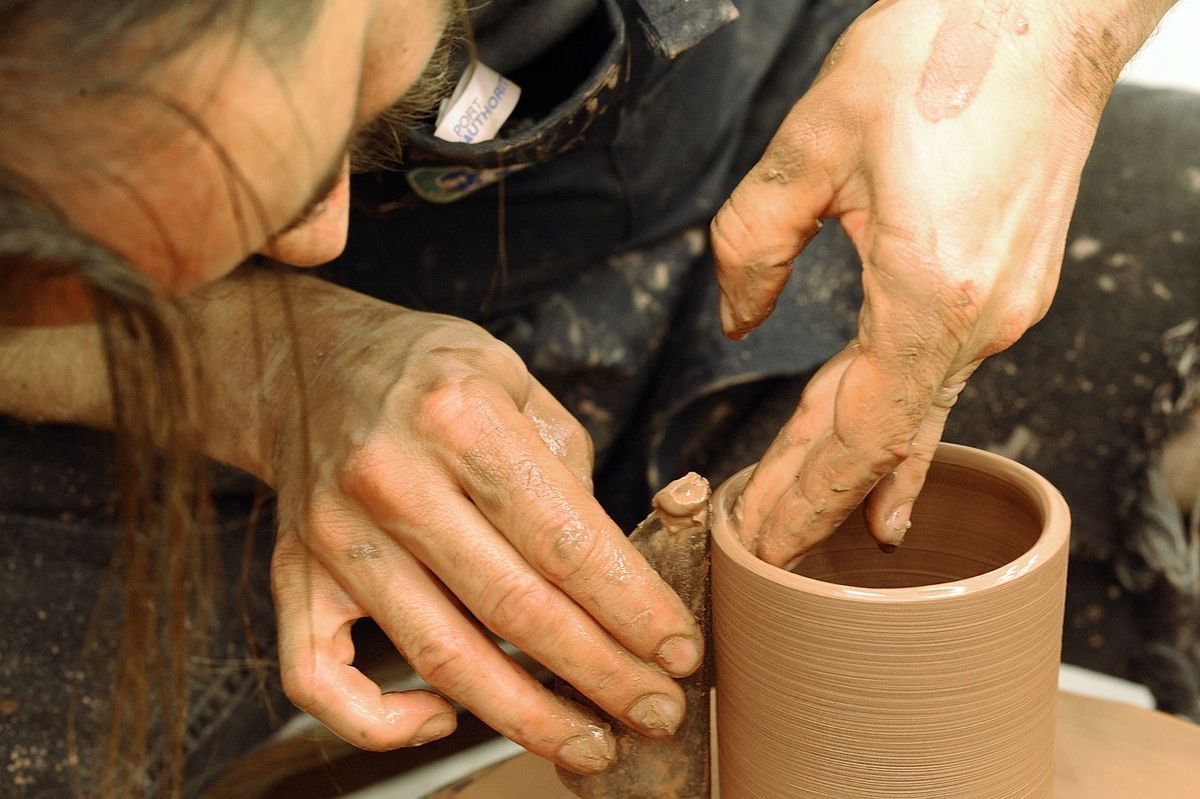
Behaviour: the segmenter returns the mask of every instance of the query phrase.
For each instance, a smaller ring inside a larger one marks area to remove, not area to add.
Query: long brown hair
[[[189,659],[204,651],[204,633],[213,617],[214,537],[210,528],[209,467],[202,455],[204,432],[197,399],[204,378],[187,312],[117,254],[70,227],[53,200],[20,174],[20,140],[9,134],[18,119],[26,128],[42,114],[52,123],[54,109],[67,102],[84,74],[105,91],[122,91],[136,86],[140,73],[217,30],[254,31],[257,46],[286,47],[309,25],[316,3],[291,0],[211,0],[200,2],[152,0],[0,0],[0,257],[0,300],[21,296],[35,284],[63,276],[82,277],[101,332],[121,493],[117,521],[121,534],[110,584],[102,593],[97,620],[115,604],[121,622],[115,654],[108,646],[111,682],[102,770],[97,783],[76,786],[77,793],[110,796],[142,795],[153,784],[156,792],[177,797],[183,790]],[[106,72],[96,65],[112,66],[112,54],[152,24],[155,46],[147,50],[139,40],[140,61]],[[97,732],[77,727],[74,701],[68,738]],[[53,136],[53,124],[42,125]]]
[[[77,793],[127,797],[148,791],[177,797],[183,792],[190,659],[204,653],[204,634],[215,615],[215,537],[211,522],[208,461],[203,457],[204,427],[200,406],[205,378],[202,359],[192,344],[200,338],[185,304],[172,299],[117,254],[72,228],[53,200],[14,168],[23,155],[12,145],[7,122],[34,109],[50,119],[45,135],[53,136],[53,109],[79,90],[75,76],[92,73],[96,63],[120,70],[95,80],[102,91],[150,94],[138,81],[158,63],[213,32],[235,30],[252,36],[256,46],[286,50],[309,25],[319,0],[0,0],[0,304],[58,276],[76,276],[84,281],[101,332],[110,406],[110,425],[116,433],[121,543],[114,559],[114,579],[98,605],[97,618],[119,616],[118,647],[103,653],[112,669],[102,773],[98,786],[77,786]],[[421,111],[449,89],[453,46],[471,48],[464,0],[444,0],[450,23],[447,37],[404,102],[365,131],[353,153],[358,166],[393,166],[406,129]],[[132,67],[113,64],[112,54],[152,24],[154,46],[147,51],[138,40],[139,58]],[[241,208],[247,241],[266,218],[259,207]],[[191,122],[228,166],[232,183],[240,180],[232,161],[197,122]],[[308,428],[302,400],[292,421],[302,437]],[[75,722],[73,713],[68,736],[96,732]],[[168,98],[160,98],[165,111],[179,114]],[[147,224],[155,225],[152,209],[147,209]]]

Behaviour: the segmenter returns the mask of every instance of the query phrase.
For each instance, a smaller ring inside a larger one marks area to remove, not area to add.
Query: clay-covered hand
[[[601,770],[613,756],[612,741],[594,716],[549,692],[502,652],[474,619],[577,687],[608,713],[653,737],[670,734],[682,717],[683,693],[669,674],[684,675],[698,667],[703,643],[695,620],[605,514],[591,494],[592,447],[585,431],[529,373],[516,354],[475,325],[455,318],[404,310],[303,276],[287,276],[290,311],[299,357],[273,383],[271,403],[282,420],[303,402],[308,425],[281,422],[271,437],[272,463],[265,476],[278,488],[280,528],[272,566],[283,684],[291,699],[348,741],[375,751],[425,742],[452,732],[456,714],[446,699],[432,693],[385,693],[353,665],[352,624],[369,615],[427,682],[514,741],[574,771]]]
[[[869,531],[885,547],[901,543],[948,413],[967,380],[983,359],[1009,346],[1046,312],[1055,290],[1067,228],[1101,108],[1121,67],[1170,3],[1044,2],[895,0],[875,5],[851,26],[831,51],[813,87],[793,108],[761,159],[736,189],[712,223],[724,331],[737,339],[768,317],[798,255],[819,229],[821,217],[837,217],[861,256],[864,297],[856,338],[814,375],[793,415],[762,458],[736,509],[745,544],[770,563],[786,564],[828,535],[869,494],[866,509]]]

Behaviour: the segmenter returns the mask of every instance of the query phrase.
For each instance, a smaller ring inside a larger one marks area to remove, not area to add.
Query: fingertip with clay
[[[579,774],[593,774],[606,770],[616,759],[616,743],[607,726],[591,725],[585,732],[575,735],[559,746],[554,759],[560,766]]]
[[[626,717],[646,736],[652,738],[664,738],[672,736],[678,729],[683,720],[685,711],[684,706],[678,699],[661,694],[650,694],[639,699],[627,710]]]
[[[720,295],[719,309],[723,335],[732,340],[740,340],[754,330],[773,312],[778,291],[772,288],[764,291],[764,298],[760,303],[747,298],[736,305],[722,288]],[[785,263],[772,268],[775,270],[790,273],[790,263]]]
[[[703,643],[694,638],[683,636],[672,636],[664,641],[656,652],[655,659],[667,672],[676,677],[686,677],[693,673],[702,664],[703,650]]]
[[[913,501],[908,501],[896,507],[887,515],[882,528],[876,536],[879,547],[883,552],[888,553],[894,552],[903,544],[907,534],[912,525],[911,516]]]
[[[792,273],[794,257],[808,244],[806,239],[786,248],[773,248],[767,255],[758,255],[752,260],[736,260],[718,261],[718,280],[720,291],[720,318],[723,332],[728,338],[738,340],[761,325],[773,312],[779,297]]]

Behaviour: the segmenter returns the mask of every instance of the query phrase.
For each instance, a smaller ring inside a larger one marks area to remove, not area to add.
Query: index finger
[[[756,555],[768,562],[782,567],[831,534],[881,480],[908,457],[910,448],[930,405],[930,396],[916,376],[888,359],[875,357],[852,344],[820,371],[806,388],[800,407],[772,445],[743,494],[743,518],[760,526],[752,539]],[[884,543],[899,543],[882,535]],[[894,531],[902,541],[903,531]]]
[[[848,156],[849,140],[844,130],[830,123],[831,116],[809,97],[796,103],[772,139],[761,159],[743,178],[714,217],[710,226],[710,237],[720,291],[720,311],[723,331],[731,338],[741,338],[768,318],[791,272],[793,258],[800,254],[821,229],[821,216],[836,215],[835,200],[846,169],[853,159]]]
[[[448,452],[457,460],[449,465],[467,494],[492,525],[507,538],[527,562],[579,604],[620,643],[642,659],[653,659],[675,676],[690,674],[702,661],[703,642],[698,623],[671,588],[657,574],[564,463],[544,446],[535,427],[494,384],[483,384],[473,412],[461,415],[459,424],[451,426]]]

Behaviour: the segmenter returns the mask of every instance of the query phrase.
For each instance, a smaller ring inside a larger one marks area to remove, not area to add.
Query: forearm
[[[61,327],[0,327],[0,413],[35,422],[56,423],[74,423],[97,427],[111,426],[111,401],[100,334],[96,324]]]
[[[1050,1],[1041,5],[1058,21],[1062,34],[1059,56],[1068,67],[1060,86],[1069,101],[1089,115],[1099,116],[1123,67],[1135,55],[1177,0],[1084,0],[1066,3]]]
[[[257,279],[238,275],[161,310],[175,319],[174,330],[187,329],[169,359],[177,361],[180,352],[199,365],[200,379],[192,398],[204,419],[207,454],[246,468],[258,455],[255,447],[236,434],[234,421],[240,418],[245,429],[262,430],[254,417],[259,405],[246,395],[257,396],[262,375],[256,375],[256,350],[246,339],[244,319],[249,317],[245,286],[255,284]],[[0,328],[0,413],[36,423],[65,423],[111,430],[115,419],[108,364],[101,324],[90,323],[66,326]],[[268,301],[260,317],[270,327],[276,314]],[[159,388],[171,375],[156,375],[153,379]],[[145,398],[129,395],[124,401],[136,403]]]
[[[347,346],[370,346],[373,311],[397,313],[395,308],[304,275],[246,267],[225,279],[180,298],[174,314],[180,334],[179,351],[198,366],[198,378],[193,395],[205,434],[205,453],[271,480],[279,419],[296,420],[296,403],[315,401],[299,384],[319,374],[326,356],[343,355]],[[39,423],[69,423],[110,429],[114,415],[104,348],[99,324],[56,327],[0,327],[0,413]]]
[[[397,377],[403,370],[410,331],[432,326],[434,315],[410,311],[297,272],[248,267],[187,296],[182,304],[196,332],[195,342],[201,361],[205,423],[210,431],[207,454],[242,467],[274,485],[282,438],[294,440],[307,433],[296,426],[318,413],[320,426],[328,426],[328,418],[361,419],[374,416],[382,403],[383,386],[366,384],[349,394],[344,390],[353,368],[383,359],[392,364],[385,370]],[[339,437],[352,438],[355,431],[346,429]],[[311,440],[308,446],[320,448],[320,444]]]
[[[1065,17],[1087,20],[1100,27],[1095,38],[1099,40],[1108,39],[1111,46],[1118,48],[1117,54],[1129,59],[1150,35],[1168,11],[1176,4],[1179,0],[1078,0],[1068,3],[1046,1],[1047,6]]]

